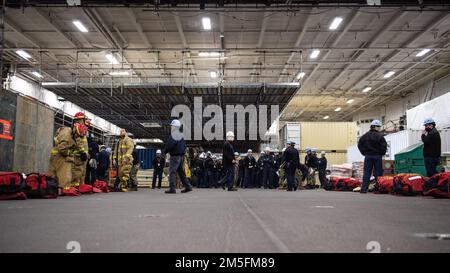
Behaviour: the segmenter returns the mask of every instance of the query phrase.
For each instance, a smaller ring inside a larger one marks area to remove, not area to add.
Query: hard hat
[[[237,152],[234,153],[235,156],[239,156],[239,153]]]
[[[174,119],[174,121],[173,119],[170,125],[176,127],[181,127],[181,124],[179,120],[178,119]]]
[[[74,119],[86,119],[86,118],[85,114],[81,112],[77,112],[74,117]]]
[[[287,143],[289,145],[295,145],[295,142],[291,140],[288,140]]]
[[[217,159],[216,155],[213,155],[212,157],[213,159]]]
[[[316,148],[312,148],[311,151],[313,152],[317,152],[318,149]]]
[[[286,150],[286,148],[284,148],[283,147],[282,152],[285,152]]]
[[[156,152],[156,154],[161,154],[161,150],[159,148]]]
[[[260,154],[264,154],[264,151],[261,151]]]
[[[228,131],[226,134],[226,138],[228,139],[229,138],[234,138],[235,136],[233,131]]]
[[[270,150],[270,147],[266,147],[265,150],[266,152],[270,152],[271,148]]]
[[[207,151],[207,155],[211,155],[211,152],[209,151]]]
[[[426,118],[423,123],[424,126],[430,124],[434,123],[436,122],[432,119],[434,118]]]
[[[252,153],[252,149],[248,149],[247,153]]]
[[[104,145],[100,145],[99,148],[100,150],[105,149],[106,149],[106,146]]]
[[[323,155],[327,153],[325,151],[321,151],[321,155]]]
[[[311,148],[310,147],[306,147],[305,150],[305,152],[311,151]]]
[[[382,125],[382,123],[378,120],[374,120],[371,122],[371,126],[381,127]]]

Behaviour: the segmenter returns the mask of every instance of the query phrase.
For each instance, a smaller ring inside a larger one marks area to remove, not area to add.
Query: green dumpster
[[[402,173],[416,173],[421,175],[426,176],[426,170],[424,165],[423,152],[423,143],[419,143],[410,146],[402,150],[395,155],[395,160],[394,164],[395,168],[395,174]]]

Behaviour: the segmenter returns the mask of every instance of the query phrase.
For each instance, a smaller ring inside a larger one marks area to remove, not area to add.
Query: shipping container
[[[357,127],[355,122],[292,122],[288,122],[280,129],[280,147],[285,147],[287,140],[292,140],[297,143],[296,148],[304,151],[305,147],[317,148],[319,152],[323,150],[328,152],[341,153],[346,153],[348,147],[356,143],[356,137]]]
[[[140,164],[140,169],[152,169],[153,167],[153,160],[156,156],[156,150],[158,149],[137,149],[137,151],[139,158]]]
[[[300,147],[302,150],[307,147],[314,147],[319,150],[324,150],[328,151],[333,150],[346,153],[347,147],[356,144],[357,136],[357,127],[355,122],[300,122],[300,128],[301,132],[300,137],[301,142]]]

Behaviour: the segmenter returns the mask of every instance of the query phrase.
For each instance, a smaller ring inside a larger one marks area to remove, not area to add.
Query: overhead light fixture
[[[324,116],[323,118],[324,120],[329,119],[329,118],[328,114],[327,116]]]
[[[31,74],[39,78],[43,78],[43,75],[40,73],[36,71],[32,71],[34,72],[31,72]]]
[[[317,58],[320,52],[320,50],[313,50],[310,56],[310,58],[315,59],[313,58]]]
[[[84,32],[84,33],[89,32],[87,28],[78,20],[74,20],[73,23],[79,30],[79,31]]]
[[[156,122],[144,122],[146,123],[141,123],[141,125],[147,128],[158,128],[162,127],[161,124],[160,124]]]
[[[210,72],[210,77],[213,78],[217,78],[217,72],[215,71],[210,71],[209,74]]]
[[[390,71],[386,73],[383,77],[385,78],[389,78],[395,74],[395,71]]]
[[[336,30],[343,20],[343,18],[341,17],[335,17],[330,26],[329,27],[330,30]]]
[[[110,72],[109,75],[114,76],[128,76],[130,74],[129,71],[112,71],[114,72]]]
[[[199,52],[198,56],[201,57],[220,57],[220,53],[218,52]]]
[[[345,103],[350,104],[354,102],[354,99],[350,99]]]
[[[299,79],[303,78],[306,74],[305,72],[301,72],[297,75],[297,79]]]
[[[340,107],[337,108],[333,111],[337,112],[342,110],[342,108]]]
[[[113,54],[109,53],[104,56],[109,60],[109,62],[112,64],[119,64],[119,63],[115,57],[114,58]]]
[[[23,58],[27,60],[31,58],[31,55],[26,52],[27,51],[21,50],[17,50],[16,53]]]
[[[369,92],[372,88],[369,86],[365,87],[362,91],[364,93]]]
[[[426,54],[432,50],[430,49],[424,49],[420,51],[416,56],[417,57],[421,57],[425,55]]]
[[[209,17],[203,17],[202,20],[203,29],[206,30],[211,30],[211,21]]]

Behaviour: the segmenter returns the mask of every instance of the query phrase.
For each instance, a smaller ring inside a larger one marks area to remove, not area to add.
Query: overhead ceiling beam
[[[426,26],[424,30],[417,34],[413,36],[401,45],[403,46],[401,47],[409,47],[415,42],[422,36],[427,33],[431,30],[433,29],[445,20],[450,16],[449,13],[443,13],[436,17]],[[372,71],[368,73],[365,75],[354,84],[353,83],[354,88],[360,88],[359,84],[365,81],[369,78],[376,74],[378,71],[383,65],[384,64],[380,63],[375,66]],[[399,55],[402,51],[403,50],[397,49],[392,52],[382,59],[385,60],[389,60],[394,58]]]
[[[359,10],[353,10],[350,15],[348,20],[344,28],[332,43],[330,47],[332,48],[336,46],[341,40],[347,32],[351,27],[358,17],[361,14]],[[314,68],[312,72],[308,75],[306,77],[303,81],[302,79],[302,86],[306,86],[308,82],[319,68],[320,68],[320,63],[319,62]],[[311,101],[307,106],[302,109],[298,115],[300,117],[303,113],[305,111],[312,105],[313,101]],[[327,51],[326,53],[322,55],[321,59],[324,60],[328,57],[331,52],[332,51]]]
[[[358,60],[361,55],[369,48],[374,45],[383,34],[391,29],[391,27],[397,23],[406,13],[402,10],[398,10],[387,22],[387,23],[382,26],[375,35],[371,37],[370,41],[363,43],[360,48],[355,51],[352,55],[351,60],[354,61]],[[327,90],[338,80],[347,72],[352,65],[352,62],[350,62],[340,71],[338,75],[334,77],[331,81],[327,83],[324,89]]]
[[[303,40],[303,38],[307,31],[308,25],[311,15],[315,10],[314,8],[311,13],[308,14],[305,20],[305,22],[299,35],[294,45],[294,48],[299,48],[301,43]],[[282,80],[283,76],[286,72],[289,67],[291,62],[296,56],[297,51],[296,53],[295,51],[291,53],[287,60],[278,80],[279,83]],[[296,76],[294,72],[294,77]],[[299,53],[302,54],[302,52]],[[289,76],[288,79],[289,81]]]
[[[188,65],[188,70],[189,68],[191,75],[192,73],[193,82],[197,82],[198,81],[197,77],[197,73],[192,60],[191,55],[188,49],[189,49],[189,44],[188,46],[187,40],[185,36],[181,21],[179,16],[178,13],[174,12],[173,15],[177,28],[178,32],[184,48],[186,48],[186,52],[182,53],[186,55],[188,63],[193,65]],[[183,66],[186,64],[182,64]]]
[[[267,26],[268,21],[269,23],[270,13],[266,12],[265,12],[263,16],[264,16],[262,21],[259,35],[258,42],[256,46],[256,49],[258,49],[262,48],[262,45],[264,41],[264,37]],[[260,60],[260,56],[256,56],[254,59],[254,66],[253,70],[251,74],[251,82],[254,82],[255,74],[257,70],[257,67],[254,67],[257,65],[261,67],[263,67],[259,64]],[[258,75],[261,76],[263,75]]]

